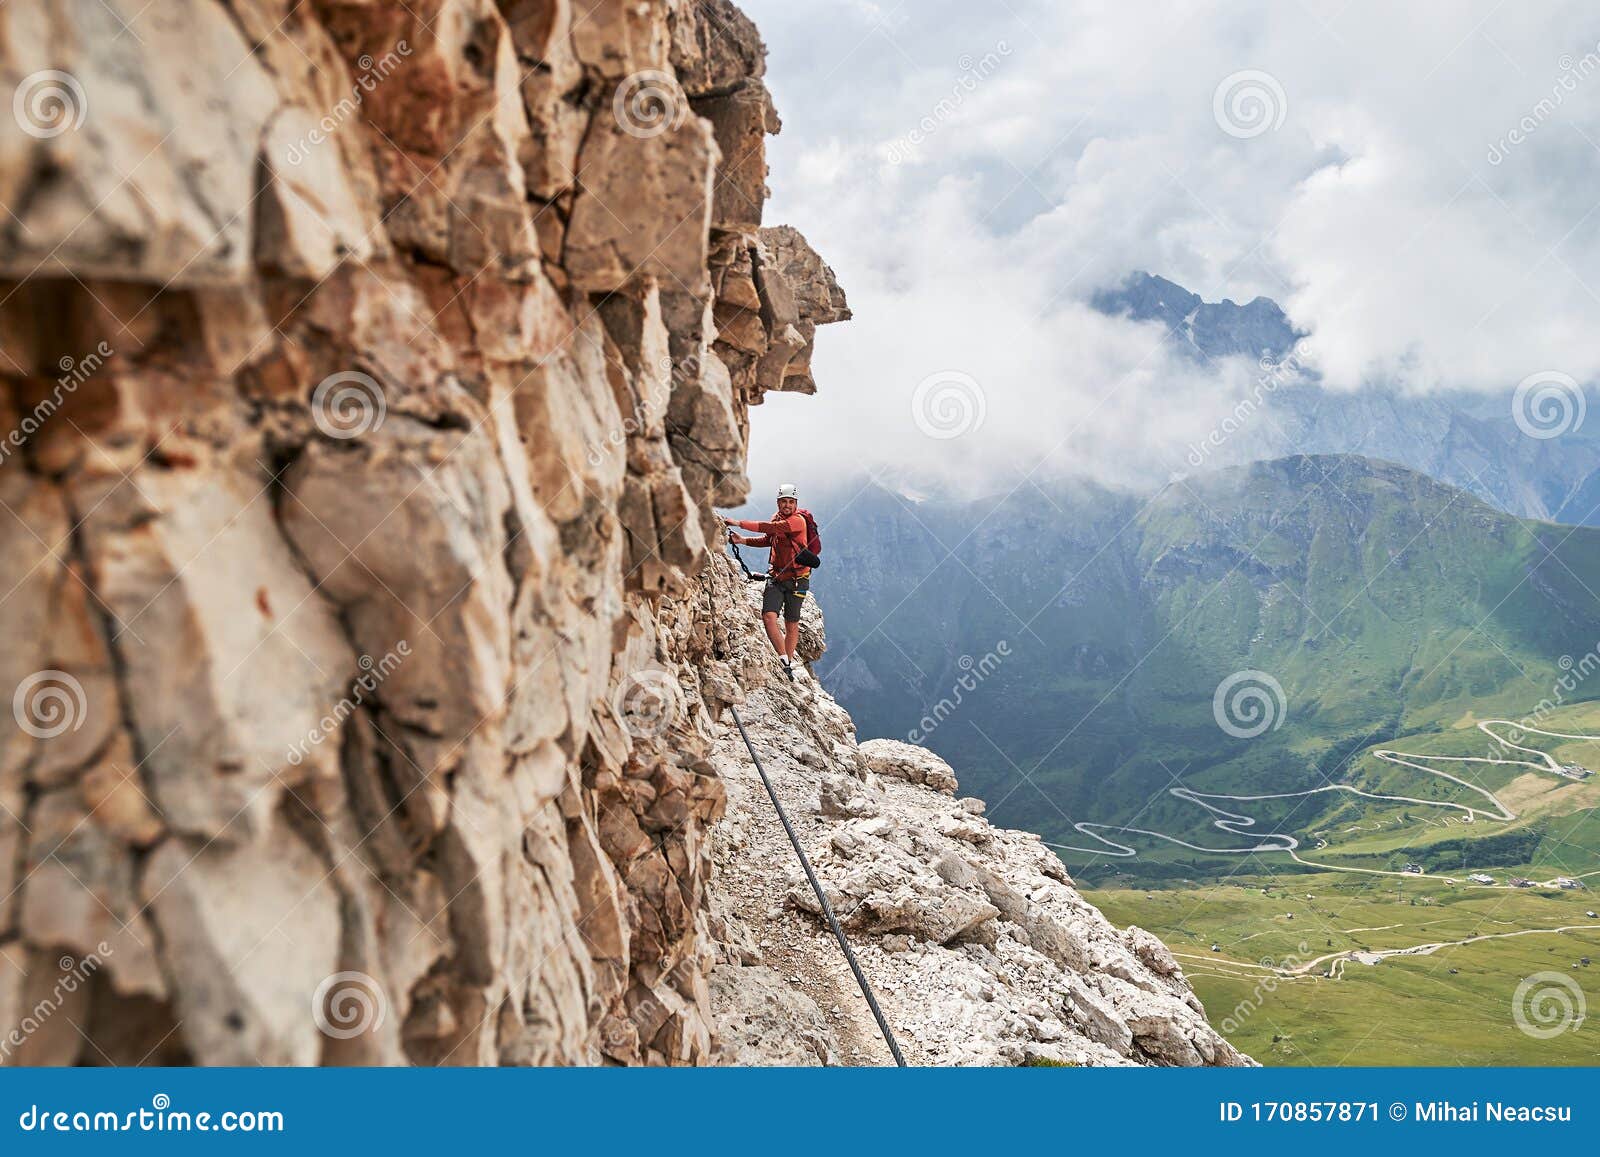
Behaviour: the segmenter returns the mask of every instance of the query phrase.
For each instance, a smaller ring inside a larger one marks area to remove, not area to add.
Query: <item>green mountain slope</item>
[[[1370,805],[1334,791],[1232,810],[1261,817],[1254,828],[1217,829],[1213,813],[1169,789],[1237,795],[1292,793],[1353,779],[1356,753],[1396,737],[1444,730],[1466,716],[1520,718],[1549,695],[1563,655],[1580,656],[1600,638],[1600,531],[1519,520],[1407,469],[1354,456],[1287,458],[1175,481],[1153,496],[1114,493],[1086,485],[1033,487],[969,504],[920,503],[871,488],[826,513],[828,560],[817,581],[832,640],[822,673],[868,735],[917,735],[963,769],[965,786],[988,799],[997,821],[1040,830],[1052,841],[1092,850],[1065,856],[1079,871],[1159,874],[1234,870],[1246,856],[1209,855],[1152,837],[1099,833],[1140,853],[1115,856],[1078,822],[1150,829],[1207,849],[1251,848],[1261,830],[1309,833],[1335,814]],[[1233,733],[1219,724],[1213,700],[1219,684],[1244,671],[1271,677],[1247,676],[1235,690],[1262,687],[1272,726],[1248,738],[1255,716],[1223,714]],[[1600,679],[1567,697],[1600,698]],[[1419,774],[1412,786],[1447,789]]]

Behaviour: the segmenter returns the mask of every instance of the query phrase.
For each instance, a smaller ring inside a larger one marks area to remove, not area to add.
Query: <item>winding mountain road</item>
[[[1200,793],[1187,788],[1167,788],[1168,795],[1202,807],[1215,817],[1211,826],[1233,835],[1261,841],[1250,847],[1222,848],[1206,847],[1154,829],[1086,822],[1073,823],[1075,829],[1101,846],[1082,847],[1045,841],[1051,847],[1075,852],[1120,857],[1136,857],[1135,848],[1098,833],[1150,836],[1193,850],[1214,854],[1248,854],[1277,851],[1286,852],[1297,863],[1324,870],[1385,876],[1406,876],[1458,882],[1454,877],[1427,873],[1409,873],[1321,863],[1304,859],[1299,853],[1300,839],[1288,833],[1258,833],[1250,831],[1258,822],[1252,815],[1227,809],[1209,801],[1245,803],[1302,798],[1327,792],[1344,792],[1367,799],[1460,811],[1472,822],[1479,818],[1508,822],[1518,815],[1491,791],[1458,776],[1419,761],[1510,766],[1521,766],[1577,783],[1549,753],[1517,743],[1493,730],[1497,726],[1511,729],[1522,736],[1539,735],[1561,739],[1600,741],[1600,736],[1548,731],[1523,725],[1511,720],[1491,719],[1476,724],[1498,747],[1539,757],[1539,761],[1475,756],[1420,755],[1381,748],[1371,752],[1377,759],[1437,776],[1484,797],[1489,806],[1370,792],[1345,784],[1329,784],[1303,791],[1253,795]]]

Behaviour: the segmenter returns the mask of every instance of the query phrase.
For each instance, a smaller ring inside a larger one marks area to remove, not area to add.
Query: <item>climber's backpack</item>
[[[796,561],[799,565],[812,569],[819,567],[821,563],[820,554],[822,543],[817,523],[812,513],[804,508],[796,511],[805,521],[807,531],[804,549],[797,552]]]

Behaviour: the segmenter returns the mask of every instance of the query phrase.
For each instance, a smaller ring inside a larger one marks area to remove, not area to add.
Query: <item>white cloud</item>
[[[1600,346],[1591,339],[1600,296],[1600,69],[1582,73],[1600,27],[1580,3],[1523,6],[1453,0],[1411,3],[1060,3],[1055,0],[796,5],[787,0],[745,0],[772,48],[769,76],[786,128],[771,144],[772,219],[798,225],[840,274],[857,319],[821,333],[817,357],[818,399],[777,399],[755,419],[757,473],[804,471],[808,456],[839,464],[879,457],[1028,469],[1051,453],[1115,476],[1168,459],[1230,407],[1249,369],[1206,374],[1154,347],[1149,329],[1099,317],[1083,306],[1091,292],[1140,267],[1174,278],[1209,299],[1273,296],[1316,341],[1331,384],[1348,387],[1378,377],[1418,391],[1442,388],[1506,392],[1528,373],[1552,368],[1586,380],[1600,375]],[[984,385],[987,411],[981,431],[932,444],[909,421],[910,394],[928,372],[957,369]],[[1212,112],[1221,79],[1249,68],[1276,78],[1287,102],[1281,127],[1246,140],[1222,131]],[[900,165],[885,162],[886,149],[931,119],[935,122]],[[993,55],[999,62],[951,106],[966,67]]]

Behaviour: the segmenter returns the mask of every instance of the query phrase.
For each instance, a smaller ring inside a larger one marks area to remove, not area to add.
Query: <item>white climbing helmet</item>
[[[798,495],[797,486],[791,483],[780,484],[777,490],[777,498],[781,500],[786,498],[793,499],[797,499]]]

